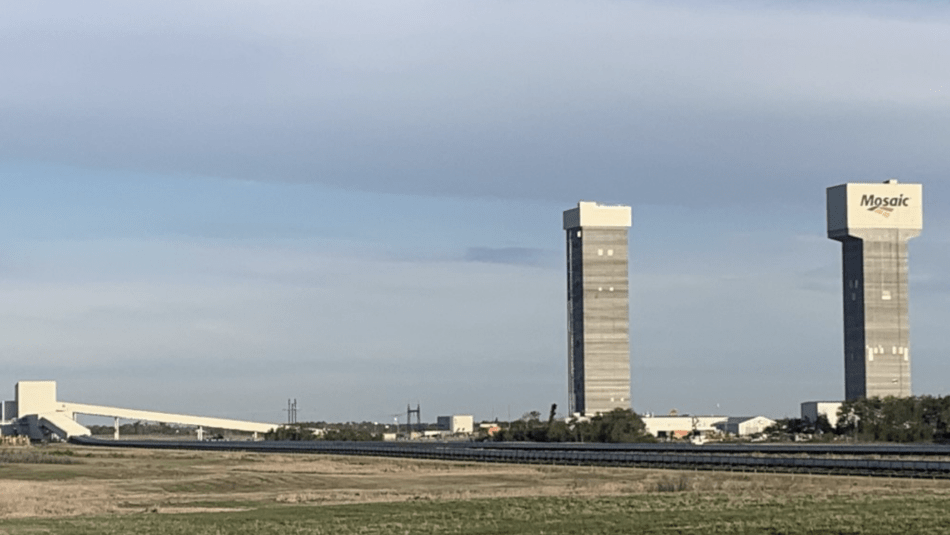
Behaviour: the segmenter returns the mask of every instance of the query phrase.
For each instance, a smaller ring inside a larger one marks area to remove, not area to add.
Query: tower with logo
[[[918,184],[901,184],[893,179],[880,184],[846,184],[827,188],[827,229],[829,238],[842,242],[843,266],[845,393],[847,400],[887,396],[906,397],[911,395],[910,353],[908,311],[908,241],[919,235],[922,229],[922,186]]]
[[[631,208],[626,206],[606,206],[591,202],[579,202],[577,207],[563,212],[563,227],[566,232],[568,301],[568,376],[570,413],[591,416],[618,408],[631,409],[630,392],[629,296],[628,259],[628,230],[632,221]]]

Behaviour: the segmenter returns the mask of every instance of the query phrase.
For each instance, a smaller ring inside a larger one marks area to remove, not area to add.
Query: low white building
[[[801,419],[814,424],[820,416],[825,416],[832,427],[837,426],[838,416],[838,411],[843,403],[839,401],[813,401],[801,403]]]
[[[471,434],[474,430],[474,417],[471,415],[454,415],[452,416],[441,416],[437,417],[437,426],[441,429],[447,431],[451,434]]]
[[[706,435],[719,432],[742,437],[751,436],[763,432],[765,428],[775,424],[775,421],[764,416],[746,417],[706,416],[685,416],[648,416],[642,417],[647,432],[658,438],[684,438],[691,435]]]
[[[694,433],[707,434],[717,431],[717,424],[726,420],[727,416],[685,416],[648,416],[642,417],[647,432],[657,438],[682,438]]]
[[[777,423],[773,420],[763,416],[755,416],[753,417],[730,417],[716,426],[725,433],[741,437],[752,436],[764,432],[765,429]]]

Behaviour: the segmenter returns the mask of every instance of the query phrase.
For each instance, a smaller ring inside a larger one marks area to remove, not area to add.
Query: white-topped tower
[[[606,206],[591,202],[579,202],[577,207],[564,212],[563,222],[567,243],[569,412],[591,416],[618,408],[631,409],[630,380],[628,245],[628,229],[632,223],[631,207],[625,206]]]
[[[842,242],[843,272],[845,379],[845,394],[847,401],[868,397],[911,396],[910,352],[908,311],[908,241],[919,235],[922,229],[922,186],[918,184],[901,184],[896,180],[889,180],[881,184],[844,184],[827,189],[827,221],[829,238]]]

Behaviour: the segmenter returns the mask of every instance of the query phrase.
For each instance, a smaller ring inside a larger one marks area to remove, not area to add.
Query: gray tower
[[[887,396],[906,397],[911,395],[910,354],[908,312],[908,263],[907,242],[922,231],[922,186],[918,184],[900,184],[894,179],[881,184],[845,184],[827,189],[828,238],[842,242],[843,266],[845,393],[847,400]]]
[[[628,267],[628,232],[632,219],[630,206],[604,206],[591,202],[580,202],[576,208],[564,212],[563,227],[566,231],[568,296],[568,362],[569,410],[571,414],[595,415],[619,408],[631,409],[630,394],[629,298]]]

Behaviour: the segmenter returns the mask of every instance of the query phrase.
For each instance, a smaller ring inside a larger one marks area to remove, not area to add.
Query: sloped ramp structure
[[[90,435],[89,429],[72,419],[61,413],[48,413],[43,415],[39,419],[39,425],[60,437],[67,438],[71,436],[86,436]]]

